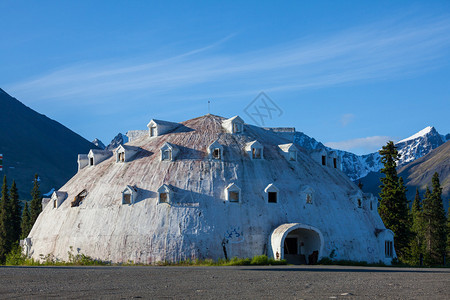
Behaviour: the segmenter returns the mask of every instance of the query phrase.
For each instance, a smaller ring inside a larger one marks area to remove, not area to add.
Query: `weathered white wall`
[[[339,259],[365,260],[373,263],[384,259],[384,241],[375,235],[375,229],[385,229],[375,209],[357,208],[350,196],[360,190],[340,170],[321,166],[300,150],[298,154],[298,161],[287,161],[277,145],[289,142],[266,130],[246,124],[244,134],[234,135],[225,132],[221,125],[222,117],[209,115],[182,123],[191,130],[180,130],[157,138],[142,137],[129,144],[143,149],[129,163],[116,163],[115,157],[106,160],[96,166],[82,169],[59,190],[69,193],[67,198],[57,210],[47,205],[30,233],[32,257],[50,254],[62,259],[67,259],[70,247],[92,257],[117,262],[129,261],[148,263],[166,260],[180,260],[190,258],[216,258],[224,257],[222,242],[226,242],[228,256],[248,257],[265,253],[271,255],[269,239],[273,230],[284,223],[299,223],[312,226],[320,230],[324,241],[320,256],[328,256],[333,250]],[[159,150],[166,141],[180,146],[180,152],[175,162],[161,162]],[[256,139],[264,146],[264,160],[252,160],[244,154],[245,144]],[[139,190],[139,194],[134,205],[122,205],[122,192],[126,185],[136,185]],[[241,189],[241,203],[226,202],[224,188],[234,181]],[[173,186],[173,204],[159,204],[157,191],[164,183]],[[223,161],[208,159],[207,148],[216,138],[223,147]],[[264,190],[270,182],[279,189],[278,204],[267,203]],[[70,207],[70,202],[84,188],[89,194],[79,207]],[[305,204],[304,187],[310,187],[314,192],[312,204]]]

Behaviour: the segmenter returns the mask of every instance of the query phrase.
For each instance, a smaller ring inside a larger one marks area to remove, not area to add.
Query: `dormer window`
[[[361,208],[362,207],[362,203],[361,199],[358,198],[357,201],[358,208]]]
[[[153,137],[157,135],[156,128],[156,126],[151,126],[150,129],[150,137]]]
[[[93,166],[97,165],[107,159],[111,157],[113,153],[112,152],[112,151],[107,150],[103,150],[91,149],[88,154],[89,164],[89,166]]]
[[[116,162],[118,163],[122,163],[130,161],[136,154],[138,152],[139,148],[139,147],[132,146],[126,145],[121,145],[115,150],[116,152]]]
[[[158,203],[170,203],[172,199],[172,192],[171,188],[168,185],[164,184],[158,189]]]
[[[153,119],[147,125],[149,132],[148,130],[148,135],[151,137],[160,136],[164,134],[169,133],[181,125],[178,123],[171,122]]]
[[[122,192],[122,204],[133,204],[136,202],[137,194],[137,189],[135,186],[131,186],[127,185],[125,189]]]
[[[243,130],[242,129],[243,125],[242,127],[242,124],[238,123],[234,123],[233,126],[233,133],[242,133]]]
[[[248,153],[252,160],[264,159],[263,158],[263,147],[258,141],[255,141],[248,143],[245,148],[246,152]]]
[[[222,127],[229,133],[238,134],[243,132],[244,130],[244,122],[239,116],[235,116],[231,118],[223,121],[222,122]]]
[[[252,151],[252,159],[261,159],[261,149],[259,148],[253,148]]]
[[[210,158],[211,159],[218,160],[222,160],[222,157],[223,147],[216,139],[207,149],[208,154]]]
[[[225,189],[225,194],[226,200],[228,200],[230,202],[240,202],[241,200],[241,190],[236,184],[232,183]]]
[[[324,155],[322,155],[322,165],[325,166],[326,164],[326,156]]]
[[[334,168],[337,168],[337,158],[333,158],[333,164]]]
[[[277,187],[276,188],[273,184],[269,184],[265,189],[264,191],[266,195],[267,202],[270,203],[277,203],[278,201],[278,195],[279,191]]]
[[[64,201],[67,197],[67,193],[66,192],[54,191],[51,197],[51,199],[53,202],[53,208],[58,208]]]
[[[298,149],[293,143],[288,143],[290,144],[286,144],[278,145],[278,146],[281,150],[283,153],[283,154],[288,161],[297,161],[297,157]]]
[[[172,150],[167,149],[169,150],[163,150],[162,153],[162,158],[163,162],[165,160],[170,160],[168,161],[172,160],[171,151]]]
[[[290,151],[289,152],[289,160],[292,161],[297,161],[297,151],[293,150],[292,150]]]
[[[177,147],[173,144],[167,142],[161,147],[160,152],[161,150],[161,161],[173,161],[176,157],[179,151]]]
[[[219,148],[215,148],[213,151],[212,155],[214,159],[221,159],[221,149]]]

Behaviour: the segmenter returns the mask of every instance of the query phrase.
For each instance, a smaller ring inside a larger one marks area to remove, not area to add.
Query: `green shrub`
[[[254,256],[251,261],[251,265],[267,265],[269,264],[269,260],[267,256],[265,255],[260,255],[258,256]]]
[[[6,257],[5,265],[23,265],[25,264],[27,259],[25,255],[22,252],[22,248],[19,246],[15,246],[11,251]]]

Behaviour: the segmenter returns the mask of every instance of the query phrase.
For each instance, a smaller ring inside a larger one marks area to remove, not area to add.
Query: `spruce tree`
[[[8,206],[9,206],[9,197],[7,185],[7,181],[6,176],[4,176],[0,202],[0,263],[4,263],[6,256],[11,249],[10,236],[11,236],[10,221],[10,214]]]
[[[450,262],[450,199],[449,202],[449,206],[447,214],[447,257],[446,255],[447,264],[449,264]]]
[[[416,193],[411,209],[412,229],[411,252],[411,263],[418,265],[420,262],[420,254],[423,254],[424,251],[423,246],[423,242],[424,238],[423,233],[423,226],[422,205],[422,201],[418,189],[416,189]]]
[[[446,219],[442,201],[442,189],[440,185],[438,173],[434,173],[432,180],[432,192],[427,188],[426,194],[423,203],[424,230],[426,246],[426,252],[425,259],[427,264],[434,265],[442,264],[446,253],[446,241],[447,237],[446,228]]]
[[[400,259],[405,259],[409,251],[410,235],[410,223],[408,203],[405,193],[406,189],[403,183],[403,179],[398,177],[396,169],[396,162],[400,157],[396,148],[393,142],[389,141],[379,152],[381,156],[381,161],[385,166],[379,171],[385,175],[385,177],[380,178],[382,184],[380,185],[381,191],[379,195],[380,197],[380,205],[378,209],[380,215],[386,227],[394,232],[395,236],[394,243],[396,251]]]
[[[19,199],[18,189],[17,189],[15,181],[13,181],[13,182],[10,189],[10,205],[12,232],[13,243],[14,243],[18,242],[20,238],[21,228],[21,207]]]
[[[30,212],[28,206],[28,202],[25,202],[24,208],[22,213],[21,232],[21,239],[25,239],[28,235],[31,230],[31,217]]]
[[[39,215],[42,210],[42,198],[39,189],[39,178],[37,174],[36,174],[33,182],[34,182],[33,188],[31,192],[32,199],[30,203],[31,226],[33,226]]]

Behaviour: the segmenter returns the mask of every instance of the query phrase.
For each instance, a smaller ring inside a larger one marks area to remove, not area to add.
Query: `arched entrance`
[[[311,264],[317,262],[322,252],[323,242],[323,238],[321,233],[317,228],[307,225],[299,223],[289,223],[287,224],[282,224],[275,229],[270,236],[270,243],[273,257],[277,259],[286,259],[288,263],[297,264]]]

